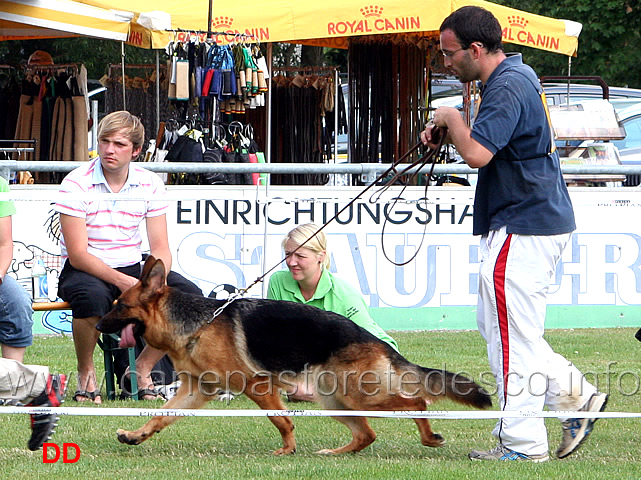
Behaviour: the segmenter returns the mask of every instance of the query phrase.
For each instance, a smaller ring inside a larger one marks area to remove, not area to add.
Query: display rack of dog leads
[[[221,113],[230,113],[243,114],[248,109],[252,109],[266,105],[264,93],[268,91],[267,76],[267,65],[258,45],[249,43],[245,35],[238,35],[233,42],[225,45],[203,42],[171,42],[167,48],[170,58],[169,100],[200,102],[213,99]]]

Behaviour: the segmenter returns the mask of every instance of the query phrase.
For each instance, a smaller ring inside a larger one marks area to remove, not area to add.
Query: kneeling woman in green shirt
[[[312,222],[297,227],[289,232],[282,241],[284,252],[287,257],[285,261],[290,271],[281,270],[270,276],[267,298],[308,304],[327,311],[332,311],[348,318],[398,351],[397,343],[369,316],[367,304],[360,293],[345,281],[335,276],[329,271],[330,259],[327,250],[327,239],[322,231],[305,243],[303,247],[297,248],[320,229]],[[288,395],[289,400],[313,400],[313,388],[309,385],[299,385],[298,390]]]

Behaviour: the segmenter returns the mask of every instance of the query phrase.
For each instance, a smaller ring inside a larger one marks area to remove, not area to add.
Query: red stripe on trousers
[[[505,290],[505,275],[507,259],[512,235],[510,233],[506,239],[497,258],[494,270],[494,285],[497,308],[497,312],[502,349],[503,381],[504,387],[503,396],[505,406],[507,402],[507,384],[509,365],[509,337],[506,299]]]

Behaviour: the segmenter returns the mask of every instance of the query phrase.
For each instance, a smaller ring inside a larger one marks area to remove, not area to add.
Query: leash
[[[395,174],[390,181],[370,197],[370,203],[377,202],[380,198],[390,187],[394,182],[412,168],[418,165],[424,166],[429,161],[431,161],[431,167],[428,176],[428,180],[425,184],[424,194],[423,198],[427,201],[427,194],[429,183],[429,179],[432,177],[438,155],[443,144],[444,139],[447,135],[447,128],[442,128],[434,127],[432,134],[432,140],[439,145],[437,148],[429,151],[412,164],[405,167],[403,171]],[[391,263],[397,266],[403,266],[413,261],[420,251],[425,240],[427,228],[427,218],[424,224],[423,233],[421,237],[421,241],[413,255],[408,260],[399,263],[391,259],[388,255],[386,250],[384,241],[385,231],[388,221],[388,216],[384,215],[384,220],[381,232],[381,244],[384,257]],[[418,168],[403,186],[400,193],[394,197],[392,204],[392,209],[395,207],[408,185],[419,173]]]
[[[205,323],[208,325],[212,323],[216,317],[220,315],[227,306],[232,303],[239,298],[243,297],[245,294],[256,282],[251,285],[243,289],[240,289],[236,292],[230,295],[227,299],[224,304],[214,311],[214,313],[210,319]]]
[[[315,237],[328,225],[337,218],[359,198],[389,174],[394,172],[393,176],[386,184],[370,197],[370,202],[377,201],[384,192],[398,179],[414,167],[426,165],[428,161],[432,161],[429,176],[432,176],[438,155],[444,143],[448,129],[435,126],[432,131],[432,139],[437,148],[430,149],[415,161],[404,168],[399,172],[396,167],[424,144],[420,141],[418,142],[366,187],[314,233],[272,267],[256,279],[248,286],[229,296],[225,303],[215,310],[211,318],[205,324],[210,325],[224,310],[227,306],[243,296],[255,285],[263,281],[263,279],[283,262]],[[426,221],[421,242],[415,254],[406,262],[399,264],[393,261],[387,256],[383,242],[383,249],[386,259],[397,266],[404,265],[412,261],[418,253],[423,243],[427,225]],[[410,176],[410,181],[419,174],[418,169]],[[386,216],[381,235],[384,235],[384,231],[387,220]],[[425,187],[425,196],[426,196],[429,180]],[[395,197],[393,205],[397,203],[399,197]],[[195,335],[191,339],[198,339]],[[401,190],[404,191],[407,185]]]

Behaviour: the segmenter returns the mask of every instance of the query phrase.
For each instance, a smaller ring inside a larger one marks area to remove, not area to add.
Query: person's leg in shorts
[[[32,345],[32,334],[33,318],[32,301],[28,292],[12,276],[5,276],[0,287],[0,343],[2,351],[2,357],[23,362],[26,347]]]
[[[82,401],[92,401],[96,403],[101,403],[93,358],[95,347],[100,334],[95,327],[100,318],[111,310],[114,300],[119,296],[120,292],[118,288],[82,271],[76,269],[66,262],[59,278],[58,294],[64,300],[70,303],[73,315],[72,326],[73,339],[77,358],[78,378],[78,387],[73,400]],[[137,265],[118,269],[133,276],[137,275]]]
[[[182,291],[183,292],[202,296],[203,294],[202,290],[195,284],[181,275],[174,271],[170,271],[167,277],[167,285]]]
[[[95,327],[100,318],[111,310],[114,301],[121,293],[116,287],[86,273],[75,269],[67,262],[60,276],[59,283],[59,296],[71,304],[73,316],[73,334],[78,362],[78,391],[74,397],[78,400],[92,400],[99,404],[101,400],[97,393],[97,382],[93,360],[93,353],[100,334]],[[138,379],[139,392],[143,391],[154,392],[154,386],[151,376],[152,369],[166,353],[147,345],[136,359],[136,371]],[[172,286],[191,293],[203,294],[198,287],[175,272],[169,272],[168,283]],[[131,276],[138,278],[142,271],[142,264],[135,264],[130,266],[116,269]],[[142,399],[155,399],[156,395],[151,393],[142,395]]]

